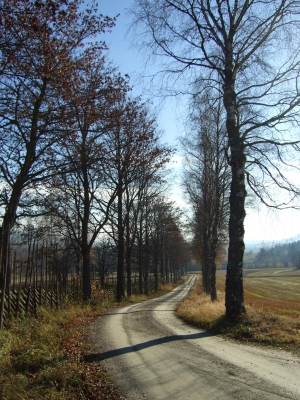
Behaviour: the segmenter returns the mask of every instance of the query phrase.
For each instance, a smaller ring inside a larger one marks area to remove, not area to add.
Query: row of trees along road
[[[174,88],[179,87],[177,94],[182,92],[194,94],[202,101],[206,101],[205,92],[210,89],[216,100],[221,99],[225,108],[228,163],[230,168],[229,223],[229,241],[226,286],[226,316],[237,317],[245,312],[243,289],[244,224],[245,214],[246,184],[268,206],[280,208],[290,205],[299,192],[298,188],[289,177],[292,169],[298,172],[299,131],[299,72],[300,50],[299,46],[300,10],[299,1],[293,0],[135,0],[132,10],[134,17],[133,27],[139,32],[134,36],[135,41],[139,40],[140,45],[161,61],[161,75],[156,73],[155,77],[161,77],[160,85],[172,83],[172,77],[176,78],[176,85],[168,86],[174,95]],[[178,87],[178,79],[181,75],[185,77],[183,84]],[[281,198],[277,192],[281,190],[286,192]]]
[[[202,267],[202,282],[204,291],[211,296],[212,301],[217,300],[216,277],[216,269],[222,265],[226,252],[229,209],[228,197],[230,181],[230,173],[225,150],[227,144],[224,113],[224,108],[220,99],[214,100],[210,91],[200,97],[196,95],[192,100],[190,115],[190,124],[188,132],[181,142],[185,154],[184,181],[184,187],[192,207],[191,230],[193,237],[192,249],[193,257]]]
[[[129,97],[128,77],[123,77],[106,60],[104,53],[107,48],[105,43],[98,40],[100,35],[114,26],[115,20],[100,14],[95,3],[83,8],[80,1],[59,0],[54,2],[50,0],[40,1],[11,0],[0,2],[0,78],[0,170],[1,190],[0,197],[2,217],[1,236],[1,310],[10,283],[11,267],[9,256],[11,230],[26,218],[37,218],[42,215],[50,217],[60,225],[61,235],[66,235],[80,253],[82,264],[83,297],[87,299],[91,297],[90,256],[92,247],[96,239],[109,223],[117,237],[118,257],[118,299],[124,295],[124,237],[126,232],[127,257],[130,258],[130,243],[137,234],[138,229],[132,227],[131,214],[135,215],[136,227],[139,223],[144,226],[143,213],[149,220],[146,225],[150,226],[149,211],[150,197],[163,198],[158,196],[164,180],[162,173],[173,151],[159,143],[156,122],[146,106],[139,98],[135,99]],[[173,223],[178,229],[178,220],[173,217]],[[148,240],[151,231],[146,227]],[[139,233],[141,240],[146,237]]]

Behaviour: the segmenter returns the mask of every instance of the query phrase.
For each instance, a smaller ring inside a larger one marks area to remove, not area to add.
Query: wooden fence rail
[[[46,290],[41,287],[27,287],[20,289],[12,289],[3,296],[4,300],[3,313],[2,317],[3,319],[1,326],[5,326],[11,317],[18,317],[22,318],[28,315],[36,315],[39,307],[44,307],[48,309],[59,308],[67,301],[76,301],[82,298],[82,294],[80,286],[77,288],[73,287],[72,290],[65,291],[59,290]],[[0,297],[2,297],[2,293],[0,289]]]

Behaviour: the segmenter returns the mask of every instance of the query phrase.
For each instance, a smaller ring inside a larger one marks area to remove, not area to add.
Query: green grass
[[[85,389],[80,389],[80,395],[77,388],[82,387],[86,367],[80,363],[82,350],[78,342],[83,330],[82,322],[86,322],[92,316],[90,306],[81,307],[77,305],[68,305],[63,310],[50,312],[43,309],[39,311],[37,318],[30,317],[24,321],[13,321],[8,329],[0,330],[0,398],[13,400],[22,399],[75,399],[84,398]]]

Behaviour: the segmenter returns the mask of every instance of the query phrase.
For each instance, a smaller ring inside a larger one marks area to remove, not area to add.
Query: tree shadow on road
[[[165,312],[174,312],[174,308],[172,309],[157,310],[149,309],[140,309],[132,311],[111,312],[104,314],[100,314],[100,317],[103,317],[115,315],[126,315],[139,313],[148,312],[153,312],[155,313],[160,312],[158,313]]]
[[[200,333],[181,335],[172,335],[159,338],[131,346],[121,348],[108,351],[101,353],[91,354],[83,356],[82,359],[85,362],[92,362],[105,360],[111,358],[122,355],[135,352],[154,346],[170,342],[185,340],[199,339],[211,336],[213,336],[213,334],[209,332],[198,332]]]

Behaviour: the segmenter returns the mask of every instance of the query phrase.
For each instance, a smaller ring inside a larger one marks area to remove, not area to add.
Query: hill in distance
[[[247,252],[252,251],[256,252],[260,250],[262,248],[270,248],[276,245],[296,242],[300,240],[300,234],[297,235],[286,239],[269,241],[257,240],[245,240],[245,251]]]

